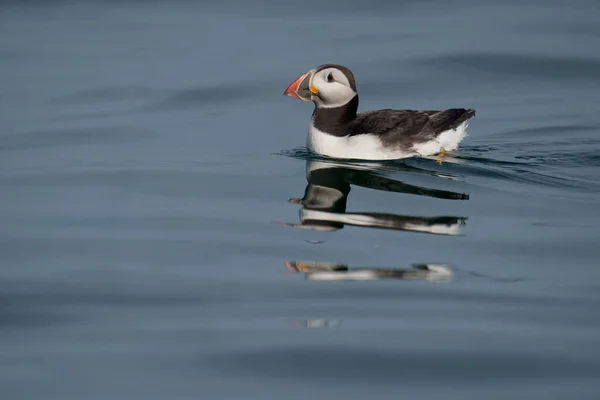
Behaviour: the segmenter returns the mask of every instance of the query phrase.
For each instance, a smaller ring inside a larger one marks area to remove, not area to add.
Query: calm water
[[[232,398],[597,399],[600,392],[600,179],[600,7],[596,1],[344,1],[261,2],[225,1],[97,1],[71,2],[0,1],[0,386],[5,399],[195,399]],[[478,109],[461,151],[440,165],[430,158],[367,165],[318,159],[303,149],[311,105],[281,96],[284,89],[298,74],[326,61],[345,64],[356,73],[362,109],[472,107]]]

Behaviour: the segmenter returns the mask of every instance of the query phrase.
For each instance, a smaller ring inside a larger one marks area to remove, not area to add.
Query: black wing
[[[458,108],[439,111],[395,110],[389,109],[360,113],[350,125],[350,136],[369,133],[376,135],[386,144],[398,144],[408,149],[414,144],[434,139],[442,132],[450,129],[454,129],[467,120],[475,115],[475,110]]]

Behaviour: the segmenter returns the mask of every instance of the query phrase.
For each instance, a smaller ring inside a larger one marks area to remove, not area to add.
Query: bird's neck
[[[328,108],[321,108],[316,106],[313,112],[312,119],[313,126],[320,131],[336,136],[344,136],[348,135],[347,125],[355,119],[357,115],[359,101],[357,93],[348,103],[338,107]]]

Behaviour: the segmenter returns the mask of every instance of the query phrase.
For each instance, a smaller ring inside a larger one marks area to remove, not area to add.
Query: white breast
[[[416,155],[413,153],[408,153],[392,149],[386,148],[377,136],[369,134],[364,134],[352,136],[339,137],[325,133],[317,129],[311,124],[309,128],[307,143],[307,147],[313,152],[335,158],[348,159],[355,159],[376,160],[406,158]]]
[[[352,136],[339,137],[325,133],[314,127],[312,123],[309,128],[307,140],[307,147],[313,152],[335,158],[346,159],[381,160],[399,159],[417,156],[424,156],[437,155],[443,147],[447,151],[455,150],[466,135],[466,129],[469,123],[465,122],[455,129],[448,130],[441,133],[436,139],[414,145],[411,151],[403,151],[395,147],[385,146],[377,136],[368,133]]]

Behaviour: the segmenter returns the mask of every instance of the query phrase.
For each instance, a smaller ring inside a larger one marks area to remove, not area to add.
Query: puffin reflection
[[[341,229],[346,225],[420,232],[445,235],[456,235],[460,233],[461,226],[465,224],[467,217],[447,216],[438,216],[426,217],[373,212],[364,212],[356,213],[346,212],[348,196],[352,185],[359,186],[376,190],[425,196],[443,199],[458,200],[466,200],[470,197],[466,194],[428,188],[409,184],[379,175],[374,170],[346,164],[340,164],[317,161],[308,161],[306,174],[308,183],[303,198],[293,198],[288,201],[304,206],[299,210],[300,223],[282,223],[283,225],[298,228],[325,231],[333,231]]]
[[[319,319],[307,319],[303,320],[298,320],[290,322],[290,326],[297,328],[336,328],[340,326],[342,322],[341,320]]]
[[[448,265],[442,264],[415,264],[410,268],[349,268],[344,264],[338,264],[326,262],[312,261],[286,261],[285,264],[287,268],[294,272],[298,272],[303,273],[308,280],[321,281],[356,281],[390,279],[413,280],[423,280],[440,282],[452,280],[454,275],[452,270]]]

